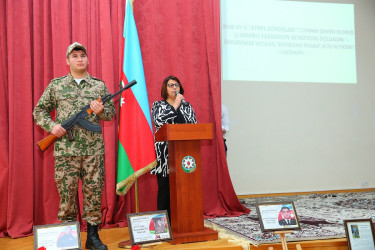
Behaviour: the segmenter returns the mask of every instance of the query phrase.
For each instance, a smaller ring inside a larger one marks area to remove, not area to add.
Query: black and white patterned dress
[[[166,100],[161,100],[153,103],[151,111],[156,132],[165,124],[175,124],[194,123],[198,123],[193,109],[189,103],[181,103],[180,107],[176,111],[173,106],[169,104]],[[169,176],[168,157],[168,142],[155,142],[155,147],[157,159],[157,166],[151,170],[151,174],[158,175],[165,177]]]

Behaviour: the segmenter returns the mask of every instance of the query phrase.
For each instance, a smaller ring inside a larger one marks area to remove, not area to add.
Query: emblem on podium
[[[196,164],[195,159],[191,156],[185,156],[182,161],[182,167],[184,171],[184,172],[189,173],[190,173],[194,172],[196,168]]]

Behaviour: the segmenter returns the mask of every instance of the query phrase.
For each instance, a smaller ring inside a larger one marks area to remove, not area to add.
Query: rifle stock
[[[43,152],[51,146],[55,141],[58,137],[52,134],[50,134],[50,135],[46,137],[38,142],[37,141],[37,145],[42,152]]]

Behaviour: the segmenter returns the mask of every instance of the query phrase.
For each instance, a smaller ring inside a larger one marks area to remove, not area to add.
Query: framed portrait
[[[78,221],[72,222],[56,224],[33,226],[34,236],[34,250],[48,249],[62,250],[66,250],[68,249],[73,250],[82,249],[81,245],[80,228],[79,223]]]
[[[371,250],[375,250],[374,234],[374,226],[372,223],[371,219],[359,219],[355,220],[344,220],[345,231],[348,244],[348,250],[357,250],[362,249]]]
[[[256,204],[256,207],[261,228],[262,232],[284,231],[297,230],[301,230],[296,210],[293,202],[271,202],[269,203],[260,203]]]
[[[169,220],[168,215],[166,210],[159,211],[140,213],[127,214],[127,219],[129,231],[131,245],[142,244],[146,244],[156,242],[165,241],[169,241],[173,239]]]

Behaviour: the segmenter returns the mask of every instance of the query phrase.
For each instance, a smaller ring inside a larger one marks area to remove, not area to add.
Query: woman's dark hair
[[[179,93],[183,95],[184,94],[184,90],[182,86],[182,85],[177,77],[173,76],[169,76],[165,78],[162,85],[161,92],[161,96],[165,101],[168,97],[167,86],[168,88],[167,84],[169,80],[173,80],[177,81],[180,85],[180,89]]]

